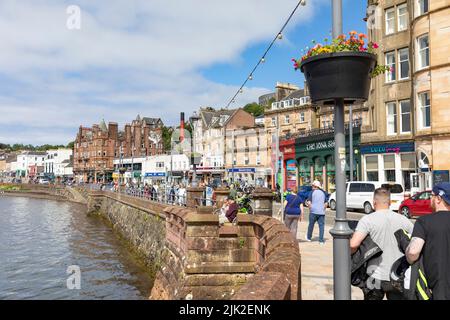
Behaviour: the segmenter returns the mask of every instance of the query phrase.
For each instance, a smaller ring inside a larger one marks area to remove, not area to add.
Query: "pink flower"
[[[375,49],[379,48],[378,44],[377,43],[373,43],[373,48]]]

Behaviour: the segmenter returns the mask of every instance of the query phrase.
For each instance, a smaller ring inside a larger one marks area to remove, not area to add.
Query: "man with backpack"
[[[361,218],[358,223],[355,231],[350,241],[350,245],[352,254],[356,252],[366,238],[369,236],[381,250],[382,254],[368,261],[367,272],[369,279],[363,290],[365,300],[382,300],[386,294],[387,300],[403,300],[404,298],[400,290],[392,285],[390,277],[391,271],[393,264],[404,255],[400,250],[395,234],[396,230],[404,230],[409,234],[413,229],[413,224],[404,216],[390,210],[391,199],[389,190],[385,188],[377,188],[374,193],[373,203],[375,212]]]
[[[450,300],[450,183],[444,182],[434,186],[432,190],[431,207],[434,213],[426,216],[419,217],[414,226],[410,243],[406,250],[406,256],[409,263],[412,264],[419,259],[422,254],[425,273],[428,285],[431,290],[433,300]]]

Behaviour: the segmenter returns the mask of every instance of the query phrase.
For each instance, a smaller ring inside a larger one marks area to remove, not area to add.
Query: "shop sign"
[[[378,154],[391,153],[410,152],[414,152],[414,143],[401,143],[399,144],[379,145],[369,146],[365,146],[361,147],[360,152],[361,150],[361,154]]]
[[[145,177],[165,177],[165,172],[147,172],[146,174],[145,172]]]
[[[301,147],[301,152],[317,151],[320,150],[330,149],[334,148],[335,144],[335,141],[333,140],[329,140],[327,141],[322,141],[306,144],[307,145],[302,148]]]
[[[228,172],[232,172],[245,173],[254,173],[256,172],[255,168],[233,168],[235,169],[231,168],[233,169],[228,169]]]
[[[449,170],[434,170],[433,173],[433,184],[437,184],[443,182],[450,182],[449,175]]]

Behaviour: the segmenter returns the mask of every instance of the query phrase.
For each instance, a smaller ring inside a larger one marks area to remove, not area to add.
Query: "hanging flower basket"
[[[368,97],[370,88],[371,76],[376,64],[376,55],[364,52],[335,52],[337,53],[322,54],[308,58],[301,63],[300,68],[304,74],[307,82],[311,99],[313,103],[326,104],[334,104],[336,99],[344,99],[346,104],[366,101]]]
[[[341,35],[329,44],[317,44],[311,49],[299,60],[293,59],[295,70],[299,69],[304,73],[312,102],[318,104],[335,104],[336,99],[343,99],[346,104],[366,101],[369,95],[371,78],[390,70],[387,66],[377,65],[377,57],[374,50],[379,47],[376,43],[370,42],[365,44],[366,35],[351,31],[348,40],[345,35]]]

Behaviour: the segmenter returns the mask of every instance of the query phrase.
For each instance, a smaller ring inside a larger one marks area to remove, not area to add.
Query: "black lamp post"
[[[193,165],[193,176],[191,186],[193,187],[197,187],[198,185],[196,173],[196,164],[197,160],[195,156],[196,155],[195,150],[195,132],[194,124],[195,122],[200,120],[200,115],[199,117],[195,111],[192,116],[189,119],[192,131],[191,140],[191,152],[190,159]]]

